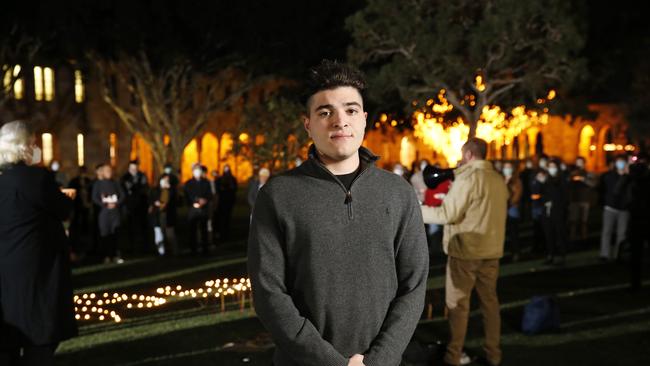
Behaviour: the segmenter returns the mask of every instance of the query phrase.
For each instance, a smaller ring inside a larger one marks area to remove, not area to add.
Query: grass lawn
[[[597,260],[597,231],[589,239],[573,245],[565,267],[543,266],[540,254],[528,254],[518,263],[510,263],[507,257],[502,263],[499,290],[503,319],[502,340],[505,365],[650,365],[650,282],[647,275],[641,292],[631,293],[627,290],[628,270],[625,263],[602,263]],[[240,309],[242,299],[233,295],[226,298],[224,313],[218,298],[166,297],[167,302],[157,307],[128,309],[123,302],[109,307],[120,314],[121,322],[80,320],[80,336],[62,343],[57,352],[57,365],[270,365],[273,345],[251,308],[248,298],[244,298],[244,311]],[[223,244],[209,257],[160,258],[152,256],[128,258],[124,264],[116,265],[93,264],[74,268],[75,295],[112,293],[159,297],[155,289],[166,286],[199,289],[207,280],[247,277],[244,239],[248,217],[246,210],[240,207],[236,213],[233,241]],[[447,340],[447,326],[443,314],[444,257],[436,253],[432,259],[427,298],[432,310],[430,319],[426,309],[414,337],[423,343]],[[557,297],[561,313],[561,330],[529,337],[519,331],[523,308],[533,295],[553,295]],[[471,316],[466,347],[471,355],[481,355],[481,320],[479,311],[475,309]]]

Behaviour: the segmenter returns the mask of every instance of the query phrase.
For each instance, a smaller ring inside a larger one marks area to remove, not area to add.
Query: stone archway
[[[597,147],[596,142],[596,134],[594,129],[591,125],[587,124],[581,130],[579,135],[578,150],[578,156],[583,157],[586,162],[586,166],[587,170],[594,171],[597,167],[597,160],[596,151]]]
[[[608,166],[608,154],[605,150],[605,145],[613,142],[612,128],[608,123],[600,128],[596,145],[596,149],[595,154],[596,162],[595,171],[602,171],[607,170]]]

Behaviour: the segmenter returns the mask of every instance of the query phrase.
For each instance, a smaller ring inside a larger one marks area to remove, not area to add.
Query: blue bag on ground
[[[560,323],[560,319],[559,308],[555,299],[550,296],[534,296],[526,306],[525,305],[522,321],[522,330],[524,334],[532,335],[547,331],[559,329]]]

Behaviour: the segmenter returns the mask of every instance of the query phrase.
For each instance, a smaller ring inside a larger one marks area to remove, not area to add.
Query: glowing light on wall
[[[46,66],[43,70],[44,92],[44,96],[46,101],[51,101],[54,99],[55,91],[55,86],[54,73],[53,69]]]
[[[188,143],[184,149],[182,157],[181,166],[181,181],[185,182],[191,178],[192,178],[192,166],[199,161],[198,146],[197,141],[198,140],[194,139]]]
[[[21,69],[21,65],[15,65],[13,68],[8,65],[4,65],[2,69],[4,72],[3,83],[3,87],[6,94],[11,90],[13,81],[13,86],[14,98],[18,100],[22,99],[24,95],[24,88],[23,79],[17,77],[20,73]]]
[[[78,166],[82,166],[85,165],[84,156],[84,138],[83,134],[79,133],[78,135],[77,133],[77,160]]]
[[[109,152],[110,162],[111,166],[115,167],[117,163],[117,137],[116,133],[110,133],[109,138]]]
[[[201,144],[200,159],[202,165],[204,165],[208,168],[208,172],[218,169],[218,159],[217,155],[218,149],[218,141],[215,135],[211,133],[206,133],[201,140]]]
[[[42,143],[42,159],[45,166],[49,166],[50,163],[53,159],[53,138],[52,134],[48,133],[43,133],[41,137]]]
[[[509,114],[503,111],[497,106],[485,106],[477,123],[476,136],[485,140],[489,143],[495,142],[497,148],[509,144],[523,132],[537,124],[548,124],[548,114],[526,109],[523,105],[512,109]],[[419,111],[415,113],[414,135],[422,139],[425,144],[430,147],[437,153],[443,155],[450,166],[455,166],[461,157],[460,149],[469,136],[469,127],[459,118],[455,121],[448,121],[444,123],[443,117],[435,117]],[[441,105],[440,110],[446,110],[446,99]]]
[[[146,175],[150,182],[152,181],[153,177],[153,156],[150,145],[139,134],[135,134],[132,139],[131,144],[130,160],[138,160],[139,164],[139,169]]]
[[[81,70],[75,70],[74,74],[75,102],[80,103],[82,103],[85,99],[85,87],[83,83],[83,76]]]
[[[35,101],[39,101],[43,100],[43,72],[42,67],[38,66],[35,66],[33,71],[34,73],[34,85]]]
[[[400,163],[407,169],[409,170],[416,158],[416,148],[414,144],[410,141],[408,137],[404,136],[401,140],[400,147]]]

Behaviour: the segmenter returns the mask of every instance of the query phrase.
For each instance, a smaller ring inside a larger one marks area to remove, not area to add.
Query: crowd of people
[[[72,188],[77,192],[74,202],[74,210],[68,225],[73,260],[81,261],[88,254],[102,257],[104,262],[123,263],[122,250],[134,255],[154,253],[161,255],[179,255],[183,250],[176,233],[178,224],[187,224],[187,247],[192,254],[207,253],[220,242],[230,239],[233,211],[239,184],[226,163],[220,176],[215,169],[209,176],[206,166],[196,163],[192,169],[192,177],[185,182],[181,182],[173,167],[167,164],[154,184],[150,183],[145,174],[141,171],[137,159],[129,162],[126,172],[117,179],[114,175],[114,168],[108,164],[97,165],[93,177],[84,166],[79,167],[78,174],[68,181],[59,172],[60,163],[53,161],[48,168],[60,188]],[[254,195],[270,174],[269,169],[261,168],[259,174],[261,178],[253,177],[250,181],[248,196]],[[182,220],[178,220],[179,209],[182,205],[188,209]],[[125,245],[118,246],[118,240],[123,237]]]
[[[610,163],[608,170],[600,174],[587,170],[585,157],[578,157],[570,166],[560,158],[543,155],[521,161],[491,161],[495,170],[501,174],[508,188],[508,201],[506,231],[506,246],[513,262],[518,261],[523,252],[542,253],[546,256],[545,264],[563,265],[569,245],[588,238],[590,229],[595,229],[591,221],[595,217],[594,209],[602,210],[602,225],[600,235],[600,260],[605,261],[620,260],[622,251],[631,250],[631,218],[635,203],[644,202],[646,193],[640,187],[650,186],[648,179],[648,160],[645,154],[627,155],[617,155]],[[422,174],[430,163],[426,159],[413,164],[412,170],[406,170],[399,163],[392,171],[410,181],[420,201],[427,206],[440,206],[454,178],[449,177],[434,187],[427,187]],[[528,248],[522,248],[520,226],[526,223],[532,224],[532,237]],[[440,232],[436,224],[427,225],[429,235]],[[635,216],[647,217],[646,211],[639,209]],[[432,242],[440,244],[441,236]]]

